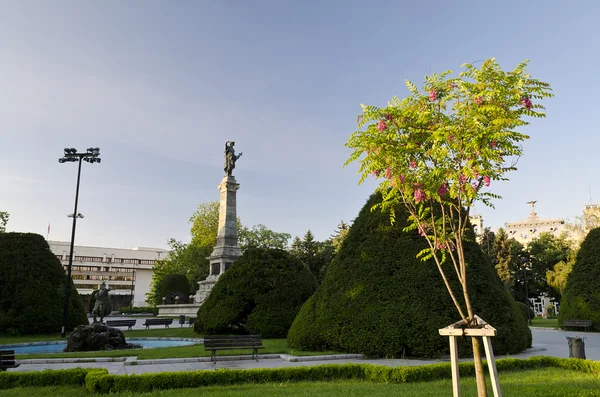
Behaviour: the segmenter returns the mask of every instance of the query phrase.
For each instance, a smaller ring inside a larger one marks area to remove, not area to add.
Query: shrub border
[[[393,367],[369,364],[329,364],[316,366],[266,369],[228,369],[151,373],[136,375],[110,375],[106,369],[82,368],[59,370],[48,370],[33,372],[0,372],[0,389],[8,389],[16,387],[71,386],[81,386],[94,393],[137,392],[149,392],[157,390],[260,383],[311,381],[356,380],[378,383],[402,383],[431,381],[451,378],[450,362],[417,366],[405,366]],[[559,368],[600,375],[600,362],[588,360],[559,358],[546,356],[539,356],[526,359],[515,359],[509,358],[497,360],[496,364],[499,371],[505,371],[544,368]],[[459,367],[461,376],[474,376],[474,366],[472,362],[460,362]]]

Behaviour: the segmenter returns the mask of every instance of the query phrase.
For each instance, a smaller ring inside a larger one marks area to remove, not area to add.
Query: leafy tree
[[[216,237],[218,232],[219,210],[220,205],[218,201],[213,201],[205,203],[201,203],[188,221],[193,224],[190,231],[192,237],[191,242],[197,246],[210,246],[214,247],[216,243]]]
[[[204,279],[208,276],[209,261],[206,258],[211,254],[213,246],[198,246],[192,243],[186,244],[171,238],[168,243],[171,248],[167,257],[156,261],[153,267],[153,272],[150,287],[150,291],[147,295],[146,301],[152,305],[156,305],[161,304],[161,300],[164,295],[160,290],[159,286],[165,276],[171,274],[178,274],[187,276],[190,288],[190,292],[193,292],[198,282]]]
[[[500,228],[496,233],[493,248],[494,255],[493,262],[499,277],[504,283],[508,291],[519,301],[523,301],[524,297],[524,292],[522,297],[516,298],[515,290],[520,289],[517,285],[518,281],[523,279],[519,275],[522,265],[522,259],[524,256],[524,246],[513,238],[509,238],[504,229]]]
[[[529,255],[528,266],[530,277],[528,274],[528,283],[530,290],[533,295],[539,295],[543,293],[552,294],[556,291],[547,284],[547,273],[553,270],[554,266],[567,260],[571,249],[570,245],[565,236],[557,237],[550,233],[541,233],[539,237],[528,244],[527,251]]]
[[[6,226],[9,219],[10,214],[9,213],[4,211],[0,211],[0,233],[2,233],[6,231]]]
[[[0,334],[48,334],[57,333],[61,330],[63,323],[63,311],[65,300],[65,287],[66,275],[60,262],[50,249],[45,239],[37,233],[0,233]],[[68,280],[71,284],[67,324],[67,333],[78,325],[87,324],[88,320],[82,302],[72,280]]]
[[[209,296],[199,309],[195,327],[196,331],[210,334],[223,333],[256,333],[265,338],[279,338],[286,337],[289,328],[303,303],[314,293],[317,284],[315,278],[301,262],[282,249],[248,248],[243,254],[218,280]]]
[[[323,278],[329,265],[333,259],[335,251],[332,241],[328,240],[321,242],[315,240],[312,232],[308,230],[301,241],[297,236],[293,242],[290,251],[293,255],[306,265],[314,276],[320,282]]]
[[[564,320],[592,320],[592,331],[600,331],[600,287],[600,227],[590,231],[582,244],[577,254],[576,260],[572,270],[568,276],[565,290],[561,300],[560,311],[558,317],[559,323],[562,327]]]
[[[288,343],[293,348],[316,351],[329,350],[358,353],[381,357],[437,357],[448,352],[448,342],[439,336],[438,330],[454,320],[456,313],[439,274],[431,259],[424,265],[415,257],[428,244],[414,231],[405,231],[406,213],[402,206],[397,207],[397,222],[391,225],[387,214],[380,211],[371,211],[372,206],[381,201],[381,194],[373,194],[354,222],[346,240],[332,262],[323,281],[315,293],[303,306],[288,334]],[[468,281],[477,312],[493,323],[499,333],[494,340],[494,349],[497,354],[518,353],[531,344],[531,334],[524,319],[500,280],[486,261],[478,245],[472,241],[466,243],[465,252],[472,276]],[[449,282],[455,287],[460,285],[456,274],[449,274]],[[461,354],[467,352],[466,346],[461,346]]]
[[[269,229],[263,224],[253,226],[251,230],[246,227],[241,228],[239,236],[239,245],[242,250],[244,250],[250,247],[259,248],[286,249],[291,235],[287,233],[280,233]]]
[[[338,225],[336,230],[333,235],[329,236],[331,237],[332,244],[335,252],[339,251],[341,245],[345,239],[350,229],[350,225],[346,223],[342,220],[339,225]]]
[[[354,150],[348,162],[360,161],[361,183],[370,175],[383,179],[378,189],[385,197],[378,209],[389,210],[397,203],[402,203],[409,212],[410,228],[418,230],[429,246],[418,255],[424,260],[434,259],[457,311],[468,326],[477,326],[467,284],[467,269],[464,250],[464,236],[469,224],[469,210],[477,200],[491,206],[491,200],[499,197],[487,190],[493,180],[506,180],[506,172],[515,170],[516,161],[523,153],[521,142],[529,138],[518,130],[528,124],[524,117],[545,117],[542,105],[532,102],[552,95],[548,84],[532,78],[525,71],[527,62],[522,62],[511,72],[504,72],[494,59],[487,59],[479,69],[468,63],[458,77],[450,78],[451,71],[426,77],[422,92],[411,82],[406,83],[411,94],[403,100],[394,97],[385,108],[363,105],[363,112],[358,118],[358,131],[352,134],[347,145]],[[475,336],[472,340],[479,396],[486,396],[484,372],[480,354],[480,341]],[[450,261],[450,272],[457,274],[460,281],[460,289],[452,290],[445,267],[441,264]],[[396,215],[391,211],[392,222]]]
[[[572,270],[575,263],[578,250],[576,249],[574,250],[570,250],[567,256],[566,260],[561,261],[555,264],[552,269],[546,272],[546,279],[548,286],[554,289],[557,295],[562,296],[564,293],[566,287],[568,276]]]

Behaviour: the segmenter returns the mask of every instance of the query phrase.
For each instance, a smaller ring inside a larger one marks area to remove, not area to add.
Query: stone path
[[[72,360],[35,360],[36,363],[28,363],[29,360],[23,361],[20,367],[8,371],[27,371],[49,369],[82,368],[106,368],[112,374],[136,374],[145,373],[228,368],[233,369],[266,368],[277,368],[297,366],[309,366],[326,364],[365,363],[392,366],[404,366],[428,364],[442,362],[450,360],[371,359],[364,359],[357,355],[342,355],[333,357],[329,356],[296,357],[285,355],[269,354],[260,356],[260,361],[251,360],[249,356],[236,356],[220,357],[216,364],[211,363],[207,357],[182,359],[138,360],[132,357],[115,362],[108,359],[100,359],[96,362],[63,362]],[[533,339],[533,348],[529,349],[522,353],[509,357],[520,358],[526,358],[540,355],[568,358],[569,351],[566,336],[573,337],[578,336],[584,338],[586,355],[589,360],[600,360],[600,333],[563,331],[538,328],[532,329]]]

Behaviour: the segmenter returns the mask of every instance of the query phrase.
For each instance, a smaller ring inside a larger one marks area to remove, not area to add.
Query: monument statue
[[[224,170],[227,176],[231,176],[237,160],[242,156],[242,152],[236,156],[234,148],[235,142],[233,141],[227,141],[225,144],[225,161]]]
[[[93,296],[95,296],[95,303],[92,311],[93,315],[93,322],[97,324],[97,316],[101,317],[99,322],[103,322],[104,315],[110,314],[111,308],[110,301],[108,292],[111,290],[106,288],[106,283],[102,282],[100,290],[96,292]]]

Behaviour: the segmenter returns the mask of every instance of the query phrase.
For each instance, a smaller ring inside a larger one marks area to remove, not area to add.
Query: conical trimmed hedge
[[[65,292],[66,275],[59,261],[50,249],[44,238],[38,234],[26,233],[0,233],[0,334],[32,334],[57,333],[62,329]],[[88,319],[74,284],[71,280],[70,302],[67,325],[67,333],[77,326],[83,324],[88,324]]]
[[[316,291],[317,281],[306,266],[287,252],[279,249],[248,248],[240,258],[221,276],[208,297],[199,309],[195,327],[196,332],[212,334],[244,333],[259,334],[264,338],[285,338],[290,327],[302,305]]]
[[[396,223],[391,225],[389,215],[378,210],[370,210],[382,197],[374,193],[360,212],[316,293],[305,303],[289,331],[288,340],[290,347],[305,350],[334,350],[383,357],[436,357],[448,352],[448,338],[439,336],[438,330],[460,319],[434,263],[421,261],[415,257],[428,243],[415,232],[404,232],[406,213],[402,208],[396,208]],[[531,332],[515,303],[475,242],[464,245],[468,266],[469,288],[475,313],[497,329],[499,334],[493,338],[494,351],[499,354],[520,352],[531,345]],[[469,354],[470,343],[462,343],[461,353]],[[453,285],[459,283],[454,276]]]
[[[566,287],[560,303],[560,309],[558,318],[561,328],[565,320],[592,320],[592,331],[600,331],[600,227],[590,231],[581,246],[577,254],[576,261],[568,277]]]

